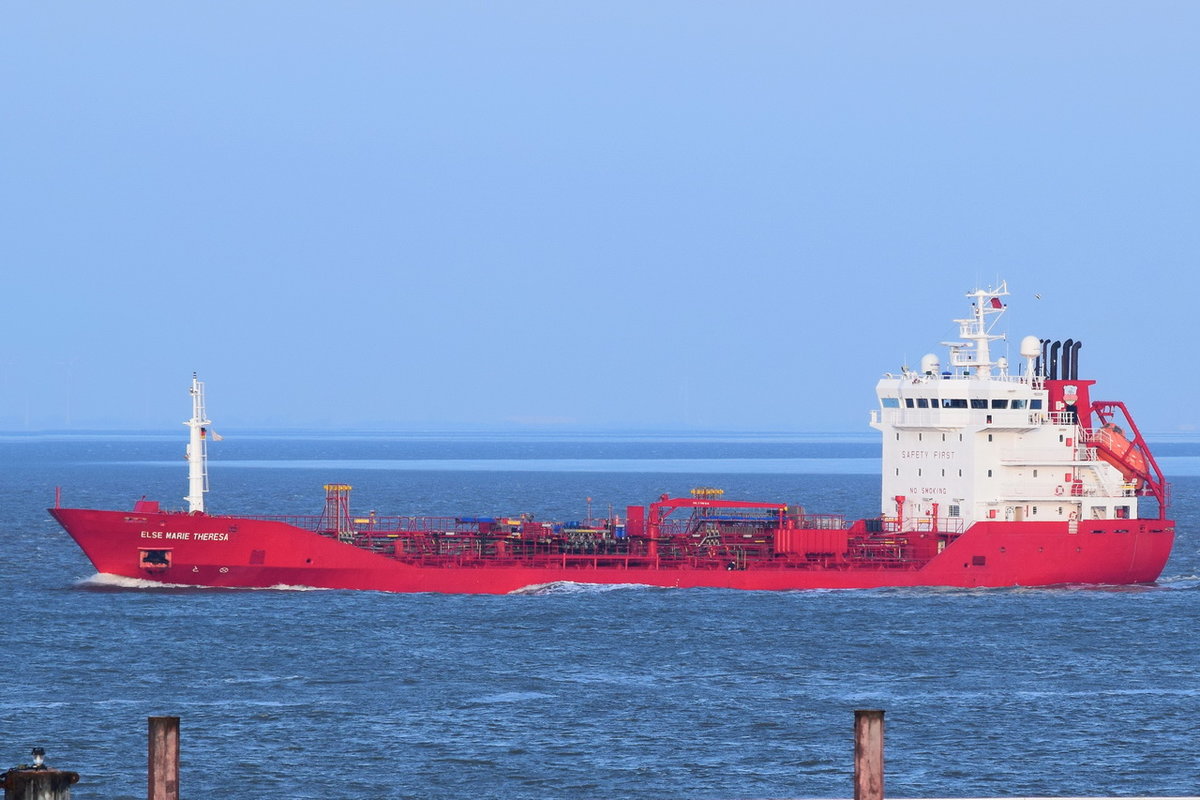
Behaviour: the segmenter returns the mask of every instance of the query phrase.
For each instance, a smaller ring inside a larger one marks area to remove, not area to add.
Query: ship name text
[[[229,541],[229,532],[199,532],[177,531],[153,531],[143,530],[140,534],[142,539],[158,539],[192,541]]]

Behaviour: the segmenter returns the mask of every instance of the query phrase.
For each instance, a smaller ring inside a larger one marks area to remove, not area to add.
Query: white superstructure
[[[943,343],[950,349],[945,371],[935,355],[925,355],[917,372],[905,367],[899,375],[886,374],[876,386],[879,408],[872,412],[871,425],[882,433],[882,512],[901,518],[904,529],[929,528],[961,531],[975,521],[1062,521],[1137,517],[1137,485],[1132,477],[1098,456],[1088,410],[1090,381],[1077,380],[1074,367],[1080,345],[1066,341],[1062,377],[1057,376],[1058,342],[1053,344],[1053,368],[1047,371],[1046,341],[1026,336],[1020,344],[1021,363],[1014,374],[1004,357],[994,357],[989,344],[1005,337],[991,332],[1005,309],[1006,284],[970,292],[971,315],[958,321],[961,341]]]

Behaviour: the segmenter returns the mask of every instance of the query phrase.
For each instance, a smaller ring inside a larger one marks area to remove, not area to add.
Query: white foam
[[[244,675],[238,675],[224,678],[224,682],[232,684],[251,684],[274,683],[288,681],[300,680],[302,676],[298,675],[273,676],[269,675],[248,676]]]
[[[640,590],[665,588],[656,586],[638,583],[589,583],[566,581],[557,581],[541,584],[534,584],[520,588],[509,593],[515,595],[577,594],[591,594],[622,590]]]
[[[329,591],[328,587],[319,587],[304,585],[277,584],[267,587],[247,587],[251,590],[256,590],[260,589],[274,591]]]
[[[276,584],[268,587],[222,587],[206,585],[173,583],[139,578],[133,578],[106,573],[98,573],[88,578],[81,579],[74,584],[78,588],[90,589],[153,590],[193,590],[216,591],[327,591],[324,588],[304,585]]]
[[[1156,584],[1158,587],[1177,589],[1185,589],[1194,588],[1200,584],[1200,576],[1193,575],[1181,575],[1165,577],[1160,577]]]
[[[156,581],[138,578],[132,578],[106,573],[98,573],[88,578],[81,579],[74,584],[80,588],[125,589],[175,589],[204,588],[197,586]]]
[[[473,703],[486,704],[524,703],[548,699],[552,699],[554,695],[533,691],[509,691],[472,698],[468,701]]]

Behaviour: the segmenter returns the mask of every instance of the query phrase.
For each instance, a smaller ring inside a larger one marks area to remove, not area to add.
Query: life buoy
[[[1063,486],[1059,485],[1055,487],[1055,494],[1058,496],[1062,496],[1064,493]]]
[[[1073,521],[1077,520],[1077,512],[1073,511],[1069,513],[1069,521]]]

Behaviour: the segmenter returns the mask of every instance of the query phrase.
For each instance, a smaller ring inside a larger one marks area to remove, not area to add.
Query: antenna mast
[[[959,335],[968,342],[944,342],[950,349],[951,362],[953,366],[968,369],[974,368],[976,377],[986,380],[991,377],[993,367],[998,364],[991,359],[989,343],[994,340],[1004,339],[1004,336],[989,333],[996,320],[988,321],[989,316],[1001,314],[1006,309],[1000,298],[1009,294],[1005,281],[995,288],[979,289],[967,293],[967,297],[974,298],[971,317],[954,321],[960,324]]]
[[[186,453],[189,469],[189,494],[184,499],[188,502],[190,513],[204,512],[204,493],[208,491],[207,460],[207,427],[212,423],[205,417],[204,396],[204,384],[198,380],[195,372],[189,392],[192,398],[193,418],[182,423],[190,428],[190,437]]]

